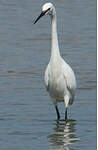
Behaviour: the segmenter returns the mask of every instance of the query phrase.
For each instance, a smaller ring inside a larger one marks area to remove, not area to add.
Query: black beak
[[[42,12],[37,18],[34,22],[34,24],[43,16],[44,16],[46,12]]]

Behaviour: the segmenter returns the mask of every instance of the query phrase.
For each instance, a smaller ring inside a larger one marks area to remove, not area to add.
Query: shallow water
[[[56,0],[52,1],[56,6],[58,21],[58,31],[60,50],[63,57],[73,68],[77,77],[77,86],[76,99],[73,105],[69,108],[68,115],[69,119],[66,124],[63,120],[59,123],[56,122],[56,114],[51,99],[45,89],[44,84],[44,70],[49,60],[50,54],[51,35],[50,30],[50,17],[45,17],[40,20],[38,24],[33,25],[33,19],[39,15],[42,6],[45,2],[44,0],[40,1],[28,0],[15,1],[11,0],[2,0],[0,3],[0,149],[5,150],[42,150],[92,150],[96,149],[96,0],[83,0],[64,0],[58,1]],[[60,103],[59,107],[62,119],[64,118],[64,105]]]

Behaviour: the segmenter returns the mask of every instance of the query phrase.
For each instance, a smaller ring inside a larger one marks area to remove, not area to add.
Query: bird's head
[[[43,16],[47,14],[52,15],[53,13],[54,7],[52,3],[45,3],[42,7],[42,12],[41,13],[34,22],[34,24]]]

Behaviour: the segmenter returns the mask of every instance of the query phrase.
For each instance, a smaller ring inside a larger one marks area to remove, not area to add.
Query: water
[[[0,149],[3,150],[51,150],[96,150],[96,0],[69,0],[53,1],[56,7],[58,22],[58,31],[60,50],[63,57],[73,68],[77,77],[77,88],[76,99],[73,105],[69,109],[68,114],[69,120],[67,124],[62,120],[59,125],[55,122],[56,114],[51,99],[45,89],[44,84],[44,70],[49,60],[50,54],[51,35],[50,31],[50,21],[49,17],[45,17],[40,20],[38,24],[33,25],[33,20],[39,15],[41,8],[45,1],[24,0],[18,1],[8,0],[1,0],[0,3]],[[62,119],[64,118],[64,105],[60,103],[59,107]]]

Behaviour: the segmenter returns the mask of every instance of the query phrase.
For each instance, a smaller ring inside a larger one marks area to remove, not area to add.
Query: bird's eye
[[[51,9],[49,8],[46,10],[49,11]]]
[[[49,8],[45,11],[47,12],[51,9]]]
[[[48,9],[44,11],[44,14],[48,12],[50,9],[49,7]]]

